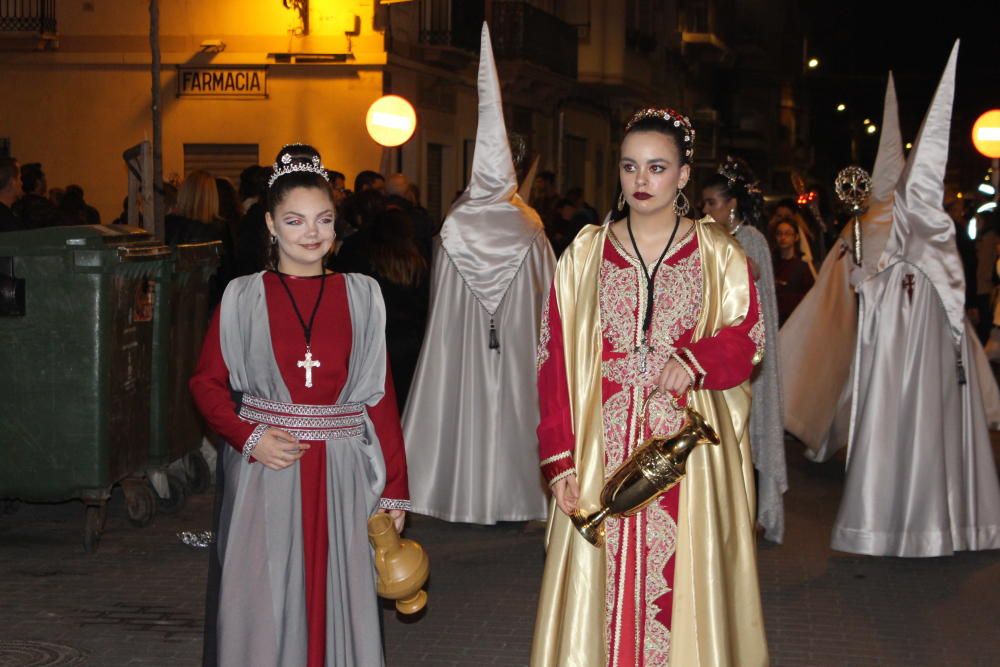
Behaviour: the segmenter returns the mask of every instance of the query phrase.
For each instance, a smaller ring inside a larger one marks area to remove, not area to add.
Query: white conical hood
[[[873,187],[867,210],[861,217],[863,237],[863,261],[864,275],[871,276],[879,270],[879,261],[887,241],[892,221],[893,195],[905,165],[902,139],[900,129],[898,105],[892,72],[888,76],[878,151],[872,173]],[[852,225],[846,225],[842,235],[851,243],[853,231]]]
[[[956,41],[895,192],[892,229],[883,256],[884,267],[898,261],[908,261],[921,269],[936,288],[944,305],[956,343],[961,340],[963,330],[965,291],[964,273],[956,245],[954,223],[943,208],[944,184],[948,155],[959,41]]]
[[[885,96],[880,139],[872,176],[873,180],[872,199],[880,201],[891,199],[904,168],[905,162],[899,119],[898,105],[892,72],[890,70]]]
[[[481,38],[481,52],[478,73],[478,124],[473,163],[469,186],[471,198],[475,200],[507,201],[517,188],[516,171],[514,166],[504,119],[500,85],[493,54],[488,26],[484,22]]]
[[[442,246],[469,288],[490,315],[496,312],[533,241],[543,229],[539,215],[517,196],[517,179],[504,122],[500,85],[492,50],[488,27],[484,21],[482,30],[480,59],[478,75],[479,113],[476,144],[470,183],[449,211],[441,230]]]

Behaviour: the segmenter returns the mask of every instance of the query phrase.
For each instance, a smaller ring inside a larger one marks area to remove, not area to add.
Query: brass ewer
[[[374,560],[377,573],[377,591],[379,596],[396,601],[397,610],[404,614],[413,614],[423,609],[427,601],[427,593],[421,589],[429,577],[429,560],[427,554],[419,544],[409,539],[400,539],[390,516],[385,513],[377,513],[368,520],[368,530],[369,538],[374,550]]]
[[[682,480],[685,473],[686,461],[697,445],[706,444],[718,445],[721,441],[712,426],[707,423],[702,415],[690,407],[681,408],[671,395],[671,401],[676,409],[683,411],[685,421],[678,431],[667,437],[652,437],[643,442],[606,482],[601,494],[601,507],[597,512],[587,515],[578,510],[571,518],[573,524],[586,540],[597,547],[603,546],[604,535],[603,522],[608,516],[633,516]],[[658,392],[654,390],[642,405],[642,419],[639,432],[641,437],[644,428],[649,401]]]

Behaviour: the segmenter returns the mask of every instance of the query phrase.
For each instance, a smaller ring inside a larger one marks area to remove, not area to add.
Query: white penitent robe
[[[980,387],[994,380],[982,377],[979,365],[972,363],[968,329],[960,348],[967,382],[960,386],[955,347],[945,312],[932,282],[912,264],[900,262],[861,286],[861,327],[859,331],[854,422],[843,499],[833,532],[833,549],[872,555],[905,556],[943,556],[958,550],[1000,548],[1000,489],[990,444]]]
[[[848,444],[853,381],[851,371],[856,339],[857,315],[856,285],[877,273],[893,222],[894,192],[905,164],[894,83],[891,71],[888,78],[878,151],[872,175],[872,191],[868,210],[861,216],[862,242],[862,266],[856,266],[853,257],[854,232],[853,223],[848,223],[822,265],[815,284],[785,323],[780,332],[781,373],[785,397],[784,410],[785,428],[806,446],[805,456],[817,461],[826,461]],[[1000,424],[1000,396],[978,339],[969,341],[972,359],[980,370],[984,402],[989,424]]]
[[[500,350],[489,349],[490,319],[466,284],[440,242],[436,245],[431,290],[433,297],[427,331],[403,421],[413,511],[451,521],[490,524],[500,521],[541,520],[547,516],[547,504],[538,463],[537,426],[539,417],[535,369],[535,358],[541,311],[554,268],[554,257],[543,231],[538,231],[494,318]]]
[[[839,239],[822,264],[815,284],[780,330],[779,347],[781,378],[785,396],[784,411],[785,429],[804,443],[810,458],[823,461],[846,443],[850,409],[848,380],[853,356],[857,322],[855,293],[849,281],[853,260],[844,239]]]
[[[478,86],[479,115],[475,153],[469,185],[449,211],[434,251],[429,321],[403,420],[409,467],[413,511],[451,521],[490,524],[500,521],[541,520],[547,516],[545,490],[537,463],[539,410],[535,358],[542,312],[555,267],[555,259],[538,214],[517,195],[517,183],[503,117],[501,91],[486,23],[482,28]]]
[[[893,193],[904,167],[903,145],[900,131],[894,83],[890,72],[885,97],[879,147],[872,175],[872,192],[869,207],[860,220],[862,235],[862,266],[856,266],[854,259],[854,222],[848,223],[824,261],[814,285],[780,330],[780,347],[782,378],[785,391],[785,428],[806,445],[806,456],[817,461],[825,461],[847,444],[851,404],[851,369],[856,341],[857,315],[856,283],[877,273],[892,221]]]
[[[957,41],[895,192],[890,235],[876,275],[859,286],[858,339],[854,363],[854,388],[845,490],[831,540],[833,548],[856,553],[895,556],[943,556],[959,550],[1000,549],[1000,490],[988,432],[983,386],[990,386],[976,361],[964,312],[964,277],[956,247],[954,225],[941,206],[958,51]]]

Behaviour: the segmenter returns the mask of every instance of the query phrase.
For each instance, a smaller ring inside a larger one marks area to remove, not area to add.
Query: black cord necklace
[[[646,305],[642,329],[642,340],[638,349],[640,356],[640,372],[646,373],[647,354],[653,349],[649,346],[649,331],[651,327],[655,294],[654,289],[655,276],[672,244],[678,231],[681,218],[677,215],[673,229],[666,245],[650,273],[641,255],[633,232],[629,213],[626,219],[626,225],[635,255],[643,271],[646,281]]]
[[[294,295],[286,282],[284,276],[280,271],[276,271],[278,278],[289,298],[303,331],[306,344],[305,358],[297,363],[298,367],[305,369],[305,387],[312,388],[312,370],[321,366],[320,360],[313,360],[311,350],[311,336],[316,316],[323,296],[327,274],[323,273],[320,284],[319,293],[307,324],[297,305]]]

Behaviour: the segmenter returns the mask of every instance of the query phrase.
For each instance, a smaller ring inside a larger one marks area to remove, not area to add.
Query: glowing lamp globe
[[[371,137],[379,144],[386,147],[393,147],[401,145],[410,139],[416,129],[416,115],[413,106],[405,99],[396,95],[388,95],[376,100],[370,107],[367,113],[366,120],[367,129]]]
[[[972,134],[973,142],[977,150],[986,157],[994,159],[1000,158],[1000,109],[993,109],[980,116],[974,124]]]

